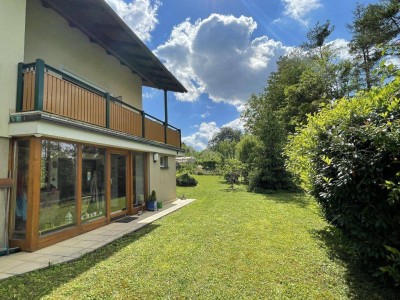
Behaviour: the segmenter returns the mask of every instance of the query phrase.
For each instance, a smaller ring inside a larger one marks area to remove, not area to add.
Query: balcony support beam
[[[110,128],[110,95],[109,93],[105,93],[106,103],[106,128]]]
[[[167,143],[167,138],[168,120],[168,107],[167,90],[164,90],[164,104],[165,114],[164,131],[164,139],[166,145]]]
[[[21,112],[23,107],[23,63],[18,63],[18,72],[17,87],[16,112]]]

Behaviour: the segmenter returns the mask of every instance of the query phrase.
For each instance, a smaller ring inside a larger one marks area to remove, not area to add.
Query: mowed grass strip
[[[245,186],[237,186],[233,191],[216,176],[198,176],[199,186],[192,188],[178,188],[178,196],[183,194],[188,198],[194,198],[198,200],[178,211],[142,229],[92,253],[88,254],[76,261],[0,281],[0,295],[1,299],[113,299],[396,299],[394,291],[377,286],[345,260],[338,258],[341,254],[337,235],[320,216],[319,208],[311,198],[297,193],[256,194],[246,192]]]

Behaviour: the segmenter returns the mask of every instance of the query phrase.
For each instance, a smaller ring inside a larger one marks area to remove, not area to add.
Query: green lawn
[[[232,191],[218,177],[198,176],[199,184],[196,188],[178,188],[178,195],[199,199],[178,211],[144,228],[74,262],[56,266],[0,281],[0,299],[32,299],[44,297],[44,299],[255,299],[396,299],[396,292],[375,286],[347,260],[337,241],[338,237],[321,218],[318,208],[312,199],[299,194],[278,193],[265,195],[249,193],[241,186]]]

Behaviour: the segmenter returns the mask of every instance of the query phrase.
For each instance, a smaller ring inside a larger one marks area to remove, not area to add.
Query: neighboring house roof
[[[105,49],[107,53],[112,54],[141,78],[144,86],[146,86],[176,92],[187,92],[184,86],[175,78],[152,52],[129,27],[104,0],[42,0],[43,6],[52,8],[65,18],[69,22],[70,26],[77,28],[89,37],[90,40],[97,43]]]
[[[194,157],[176,157],[176,162],[181,163],[195,163],[196,161]]]

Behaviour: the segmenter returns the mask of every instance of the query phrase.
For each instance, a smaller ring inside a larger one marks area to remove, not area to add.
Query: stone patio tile
[[[34,253],[21,252],[19,253],[13,254],[13,258],[24,261],[26,261],[38,263],[46,263],[50,262],[55,259],[59,258],[61,256],[57,255],[41,254],[36,252]]]
[[[34,270],[43,268],[48,266],[50,264],[46,263],[27,262],[25,262],[21,265],[20,265],[8,270],[7,272],[15,275],[24,273],[29,272]]]
[[[91,247],[97,244],[98,243],[97,241],[93,241],[81,240],[82,241],[78,241],[78,243],[76,243],[74,247],[85,248]]]
[[[85,234],[80,240],[81,241],[97,241],[99,242],[107,239],[108,236],[98,235],[89,234]]]
[[[23,261],[11,258],[12,257],[8,256],[6,257],[1,257],[0,264],[0,273],[3,273],[9,270],[25,263],[25,261]]]
[[[38,252],[35,253],[43,254],[47,254],[61,256],[69,256],[82,250],[82,248],[78,247],[65,247],[54,245],[49,247],[36,251]]]

